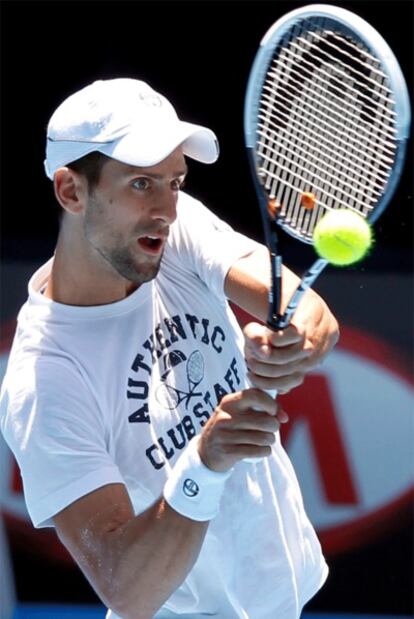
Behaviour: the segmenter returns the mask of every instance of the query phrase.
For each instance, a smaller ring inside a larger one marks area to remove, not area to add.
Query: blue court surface
[[[90,606],[35,605],[31,604],[20,604],[13,615],[13,619],[105,619],[105,611],[102,607]],[[301,619],[411,619],[407,616],[397,615],[375,615],[316,613],[304,613]]]

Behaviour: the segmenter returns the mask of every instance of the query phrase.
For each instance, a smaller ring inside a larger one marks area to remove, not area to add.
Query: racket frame
[[[278,251],[277,225],[284,229],[283,222],[278,222],[276,217],[271,217],[268,208],[268,196],[262,187],[258,177],[255,149],[257,136],[259,107],[257,94],[262,92],[264,82],[276,48],[287,32],[297,23],[308,18],[327,18],[334,19],[344,27],[354,32],[371,52],[382,62],[388,77],[390,86],[395,98],[396,130],[396,150],[393,168],[382,195],[376,206],[367,218],[373,224],[385,209],[396,189],[404,164],[406,144],[410,127],[410,105],[408,92],[404,77],[396,57],[386,41],[372,26],[359,16],[345,9],[331,5],[313,4],[290,11],[275,22],[264,35],[261,41],[250,72],[246,91],[244,111],[244,130],[246,150],[261,213],[266,245],[269,248],[272,284],[269,291],[269,308],[267,322],[268,326],[276,330],[287,327],[304,293],[314,282],[328,264],[326,260],[318,258],[303,275],[300,284],[292,296],[284,313],[281,313],[282,285],[282,259]],[[304,242],[311,243],[290,229],[285,229],[289,234]]]

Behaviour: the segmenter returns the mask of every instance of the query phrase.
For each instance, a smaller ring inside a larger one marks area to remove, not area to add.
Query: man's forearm
[[[251,254],[240,259],[229,271],[226,278],[225,287],[226,294],[230,300],[259,320],[266,321],[268,313],[268,297],[270,285],[270,267],[269,254],[266,247],[262,247]],[[282,275],[283,279],[282,292],[282,310],[284,310],[300,282],[300,278],[284,265]],[[318,297],[315,293],[308,291],[308,293]]]
[[[105,604],[124,619],[150,619],[170,596],[182,583],[193,566],[199,554],[209,523],[191,520],[179,514],[169,506],[164,499],[160,499],[157,503],[141,514],[133,518],[118,528],[95,540],[91,535],[88,545],[91,552],[83,555],[83,560],[78,562],[86,576]]]

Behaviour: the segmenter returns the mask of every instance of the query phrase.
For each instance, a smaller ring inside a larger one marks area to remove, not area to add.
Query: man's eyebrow
[[[145,176],[159,180],[164,179],[165,175],[153,172],[146,171],[145,168],[140,168],[138,173],[137,168],[131,167],[128,173],[131,174],[136,174],[140,176]],[[174,172],[171,176],[175,178],[187,175],[188,171],[188,167],[183,168],[178,171]]]

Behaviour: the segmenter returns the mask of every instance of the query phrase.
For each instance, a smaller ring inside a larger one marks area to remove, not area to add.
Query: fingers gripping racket
[[[357,212],[373,224],[384,209],[395,191],[402,169],[410,119],[409,99],[406,85],[398,62],[386,42],[372,26],[348,10],[329,5],[309,5],[284,15],[270,28],[262,40],[251,70],[246,93],[244,116],[245,142],[261,212],[265,241],[269,249],[271,266],[271,285],[267,323],[270,328],[280,330],[288,325],[305,291],[313,284],[328,262],[319,257],[304,274],[298,287],[283,312],[282,307],[282,258],[278,249],[277,226],[304,243],[313,244],[313,229],[327,210],[347,208]]]

